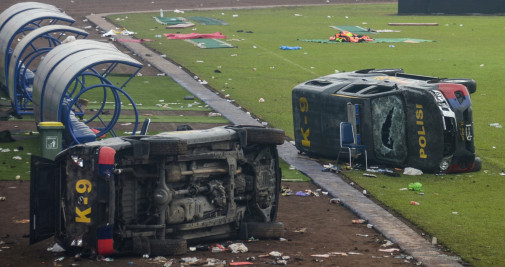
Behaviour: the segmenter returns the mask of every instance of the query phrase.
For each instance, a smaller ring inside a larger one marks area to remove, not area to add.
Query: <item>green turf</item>
[[[40,155],[39,137],[37,133],[30,135],[24,132],[19,132],[12,136],[17,139],[22,139],[22,141],[12,142],[4,142],[0,143],[0,180],[22,180],[30,180],[30,159],[31,155]]]
[[[122,25],[137,33],[138,38],[155,38],[155,42],[147,44],[187,68],[224,94],[228,94],[242,106],[274,126],[284,129],[289,136],[294,136],[291,111],[291,90],[296,84],[337,71],[371,68],[403,68],[409,73],[433,76],[457,78],[472,78],[477,81],[478,89],[472,96],[477,154],[483,159],[483,171],[469,174],[393,178],[389,177],[367,178],[354,171],[347,174],[393,210],[397,211],[475,266],[505,266],[505,260],[502,256],[505,246],[502,234],[505,198],[501,192],[505,190],[501,170],[505,170],[505,147],[502,142],[505,129],[490,126],[491,122],[505,125],[501,110],[503,104],[501,72],[505,64],[505,54],[500,52],[505,38],[505,23],[501,16],[396,16],[397,4],[331,5],[311,7],[293,7],[235,10],[189,11],[185,15],[217,18],[229,22],[227,26],[198,26],[194,29],[175,30],[182,33],[196,32],[209,34],[218,31],[229,37],[225,40],[239,49],[196,49],[190,44],[181,40],[168,40],[154,36],[170,32],[152,21],[153,14],[128,14],[128,19],[121,21]],[[383,33],[372,36],[376,38],[407,38],[432,40],[436,42],[410,43],[368,43],[333,45],[303,42],[298,39],[326,39],[337,31],[331,25],[353,25],[372,28],[401,30],[401,32]],[[388,26],[388,22],[438,22],[438,27]],[[399,189],[419,180],[423,185],[425,196]],[[302,46],[301,50],[289,51],[279,50],[281,45]],[[420,206],[409,205],[410,200],[420,201]],[[259,98],[264,98],[265,102],[259,103]],[[113,22],[117,16],[109,16]]]
[[[134,101],[138,110],[178,110],[201,111],[211,111],[207,104],[195,97],[190,100],[185,100],[185,96],[191,96],[191,94],[170,78],[165,76],[156,77],[150,76],[143,76],[139,77],[135,77],[123,88]],[[82,95],[82,98],[88,99],[89,103],[87,109],[94,109],[99,108],[103,100],[103,92],[100,88],[96,88]],[[124,76],[113,75],[108,78],[118,86],[124,82]],[[130,110],[134,108],[129,100],[122,96],[122,109]],[[106,102],[106,108],[113,108],[114,101],[112,96],[109,92]],[[96,84],[92,78],[86,80],[88,86]]]

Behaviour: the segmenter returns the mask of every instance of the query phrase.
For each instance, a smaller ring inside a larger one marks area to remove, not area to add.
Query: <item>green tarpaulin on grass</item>
[[[191,43],[192,43],[200,48],[208,49],[209,48],[236,48],[233,45],[218,39],[206,39],[200,38],[198,39],[187,39],[185,40]]]
[[[183,18],[179,17],[163,17],[158,16],[152,18],[157,22],[161,24],[168,25],[170,25],[183,24],[188,22]]]
[[[330,27],[340,31],[347,31],[351,32],[355,34],[362,35],[373,34],[377,34],[374,32],[370,31],[370,29],[359,26],[330,26]]]
[[[431,42],[435,42],[432,40],[417,39],[411,38],[374,38],[374,41],[366,42],[367,43],[412,43]],[[327,39],[298,39],[298,41],[310,42],[321,43],[343,43],[345,42],[341,42],[331,41]]]
[[[229,24],[219,19],[206,17],[188,17],[187,19],[194,21],[202,25],[227,25]]]

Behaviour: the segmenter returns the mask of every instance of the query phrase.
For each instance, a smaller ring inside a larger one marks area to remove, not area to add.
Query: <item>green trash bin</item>
[[[64,128],[63,124],[60,122],[51,122],[48,121],[44,122],[40,122],[38,125],[38,129],[40,134],[41,140],[41,157],[49,159],[54,160],[57,154],[62,151],[62,135]]]

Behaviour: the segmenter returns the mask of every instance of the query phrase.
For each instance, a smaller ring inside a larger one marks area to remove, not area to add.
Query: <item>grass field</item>
[[[471,78],[477,80],[478,90],[472,97],[477,154],[484,160],[482,172],[454,175],[429,175],[394,178],[383,176],[376,178],[363,177],[360,172],[351,171],[346,174],[392,209],[398,212],[475,266],[504,266],[505,260],[501,255],[505,248],[505,238],[502,234],[505,202],[502,171],[505,167],[504,129],[490,126],[493,122],[504,126],[502,86],[505,78],[501,73],[505,63],[505,54],[501,52],[505,35],[505,22],[501,16],[396,16],[397,7],[393,4],[363,5],[332,5],[313,7],[293,7],[235,10],[189,11],[185,14],[173,14],[174,17],[187,16],[199,16],[217,18],[230,23],[225,26],[197,26],[187,29],[167,30],[151,18],[157,14],[112,15],[109,19],[137,33],[135,37],[153,39],[148,45],[187,68],[218,90],[275,127],[282,128],[292,137],[291,90],[296,84],[337,71],[371,68],[403,68],[409,73],[452,78]],[[298,39],[325,39],[337,32],[328,26],[353,25],[381,29],[394,29],[402,32],[380,33],[371,37],[390,38],[411,38],[433,40],[425,43],[385,43],[327,44],[303,42]],[[227,36],[226,40],[238,48],[214,49],[200,49],[182,40],[169,40],[155,37],[164,33],[213,33],[218,31]],[[388,22],[437,22],[439,27],[388,26]],[[399,190],[416,181],[422,182],[424,195],[411,191]],[[302,46],[301,50],[281,51],[281,45]],[[420,206],[408,205],[412,200],[420,202]]]

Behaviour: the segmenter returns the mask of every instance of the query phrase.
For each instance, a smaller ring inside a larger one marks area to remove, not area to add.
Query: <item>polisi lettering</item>
[[[427,155],[425,152],[425,148],[427,144],[426,135],[423,118],[424,118],[423,110],[423,106],[420,104],[416,104],[416,120],[418,139],[418,143],[420,148],[419,151],[419,157],[423,159],[427,159]]]
[[[309,106],[308,101],[305,97],[301,97],[299,100],[299,106],[302,118],[303,118],[303,124],[307,127],[305,130],[301,125],[300,129],[303,139],[302,141],[301,139],[301,145],[306,147],[310,147],[310,142],[309,138],[310,132],[310,128],[308,128],[308,123],[308,119],[307,114]]]

